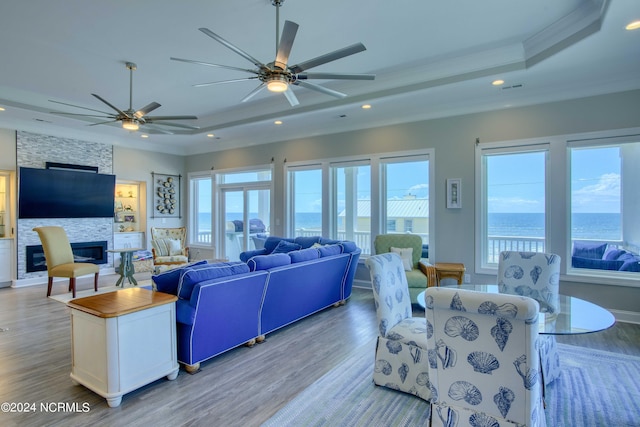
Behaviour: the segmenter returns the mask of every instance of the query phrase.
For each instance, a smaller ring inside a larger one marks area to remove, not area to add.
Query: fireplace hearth
[[[71,243],[72,250],[75,262],[84,262],[98,264],[105,264],[108,262],[107,241],[96,241],[92,242],[81,242]],[[42,245],[31,245],[26,247],[26,272],[47,271],[45,256]]]

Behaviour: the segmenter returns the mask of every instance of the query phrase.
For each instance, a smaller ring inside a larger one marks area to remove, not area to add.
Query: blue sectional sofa
[[[344,303],[351,295],[353,280],[361,250],[351,241],[338,242],[324,240],[322,245],[318,237],[315,242],[322,246],[293,249],[289,252],[261,253],[245,258],[247,262],[211,263],[201,262],[153,276],[156,290],[177,295],[176,309],[178,359],[189,372],[198,371],[201,362],[238,346],[262,341],[267,334],[321,310]],[[276,238],[270,238],[269,248]]]
[[[606,243],[575,241],[573,246],[572,257],[572,267],[577,268],[582,268],[619,271],[640,272],[640,256],[628,251]]]

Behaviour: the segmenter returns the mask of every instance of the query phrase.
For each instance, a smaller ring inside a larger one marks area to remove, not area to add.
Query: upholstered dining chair
[[[189,248],[186,245],[186,227],[169,228],[151,227],[151,237],[153,261],[154,267],[168,269],[177,267],[188,264],[188,252]]]
[[[559,281],[561,257],[553,253],[504,251],[499,254],[498,267],[498,286],[501,293],[525,296],[535,299],[539,304],[541,313],[560,313],[559,294]],[[560,364],[556,341],[554,335],[543,335],[539,341],[540,349],[541,367],[545,386],[551,383],[560,376]]]
[[[426,330],[426,321],[424,317],[412,317],[411,303],[402,261],[396,252],[370,256],[366,261],[370,273],[378,322],[378,331],[373,378],[375,384],[414,395],[428,401],[432,397],[428,374],[428,367]]]
[[[450,426],[462,427],[473,426],[519,426],[542,427],[546,426],[543,397],[543,389],[537,349],[539,304],[532,298],[503,294],[495,294],[443,287],[430,287],[425,293],[429,366],[429,378],[434,388],[431,403],[431,419],[433,427]]]
[[[99,266],[92,263],[79,263],[74,262],[74,257],[71,246],[66,233],[62,227],[54,226],[35,227],[33,230],[37,232],[43,247],[48,274],[48,281],[47,296],[51,296],[53,279],[55,277],[69,278],[69,289],[72,293],[74,299],[76,296],[76,279],[81,276],[94,274],[94,290],[98,291],[98,286]]]
[[[426,259],[422,259],[422,238],[414,234],[382,234],[376,236],[374,240],[374,248],[376,254],[389,253],[394,251],[400,254],[404,261],[404,268],[409,290],[411,301],[416,302],[417,295],[421,292],[425,290],[427,286],[435,286],[436,282],[436,272],[435,267],[428,263]]]

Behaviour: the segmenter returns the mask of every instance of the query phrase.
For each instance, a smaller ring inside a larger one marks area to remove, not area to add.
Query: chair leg
[[[51,276],[48,277],[48,282],[47,297],[51,295],[53,281],[53,277]]]
[[[95,273],[94,282],[94,289],[97,293],[98,289],[98,279],[99,273],[97,273],[99,272]]]
[[[69,285],[70,289],[72,292],[72,297],[75,298],[76,296],[76,288],[75,283],[76,285],[76,279],[73,277],[69,279]]]

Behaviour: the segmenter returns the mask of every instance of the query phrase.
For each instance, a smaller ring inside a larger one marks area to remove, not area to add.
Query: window
[[[427,156],[409,156],[407,157],[400,157],[382,158],[380,162],[384,190],[383,207],[382,211],[386,218],[387,226],[393,221],[394,228],[387,227],[386,233],[400,232],[418,234],[422,239],[423,245],[429,244],[429,162]]]
[[[355,242],[363,249],[363,253],[370,253],[371,243],[371,166],[367,164],[359,164],[355,163],[345,164],[332,165],[333,195],[332,199],[333,209],[331,220],[333,225],[331,237],[341,240],[350,240]]]
[[[286,165],[287,189],[287,230],[295,236],[323,235],[331,238],[353,240],[362,250],[363,255],[371,254],[372,241],[376,235],[386,233],[412,233],[420,235],[424,245],[428,245],[429,239],[430,222],[429,185],[433,172],[429,167],[429,149],[417,152],[380,156],[373,155],[363,159],[334,159],[312,164],[290,164]]]
[[[511,250],[544,252],[546,240],[546,201],[547,145],[525,145],[520,147],[490,148],[479,148],[480,172],[481,176],[479,180],[480,210],[478,229],[480,233],[479,245],[476,249],[480,268],[496,268],[500,251]]]
[[[309,168],[290,168],[288,180],[289,187],[289,213],[290,235],[295,237],[304,236],[322,235],[323,208],[322,185],[322,169],[316,166]]]
[[[640,196],[638,190],[640,179],[638,164],[640,160],[640,142],[627,142],[601,143],[589,141],[588,145],[570,144],[570,159],[571,215],[571,264],[572,268],[589,269],[593,273],[605,272],[609,275],[613,272],[636,273],[640,272],[640,259],[638,255],[640,247],[640,226],[637,220],[640,213]]]
[[[190,176],[190,221],[191,223],[189,241],[192,244],[209,246],[212,245],[212,179],[209,173],[207,176]]]

